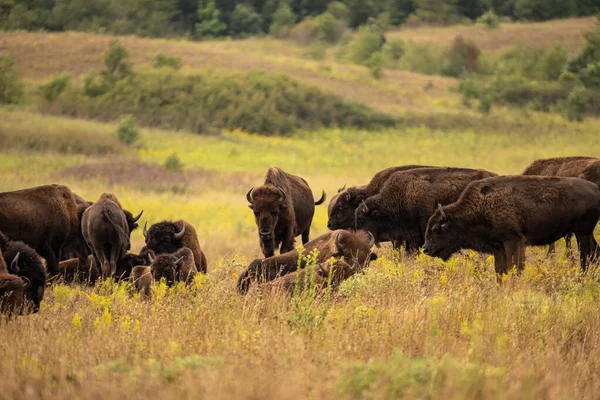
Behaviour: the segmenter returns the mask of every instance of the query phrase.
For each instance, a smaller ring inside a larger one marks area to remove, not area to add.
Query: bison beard
[[[564,178],[525,176],[503,176],[476,181],[469,185],[462,194],[457,202],[445,207],[439,207],[431,217],[427,225],[425,249],[426,254],[448,260],[457,251],[466,248],[494,255],[496,273],[506,273],[511,266],[516,265],[519,270],[523,268],[525,245],[547,245],[570,233],[575,234],[580,248],[580,264],[584,270],[589,262],[597,259],[599,249],[593,235],[593,231],[600,216],[600,191],[595,184],[576,178]]]
[[[327,197],[323,190],[321,199],[315,202],[310,188],[303,178],[287,173],[276,167],[271,167],[266,172],[264,185],[256,188],[252,188],[246,193],[246,198],[249,203],[249,208],[253,210],[259,235],[260,246],[265,257],[273,256],[281,243],[280,253],[288,252],[294,248],[294,238],[301,234],[303,243],[308,242],[315,206],[323,203]]]

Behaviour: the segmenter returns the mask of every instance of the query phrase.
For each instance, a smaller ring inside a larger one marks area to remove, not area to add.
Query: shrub
[[[405,50],[405,45],[403,41],[399,39],[393,39],[387,41],[384,45],[382,49],[383,56],[385,61],[389,65],[395,66],[400,59],[401,59],[404,54]]]
[[[296,17],[287,1],[280,1],[280,2],[273,16],[273,21],[269,29],[270,34],[276,37],[283,38],[288,36],[291,28],[296,22]]]
[[[68,73],[60,73],[51,78],[49,81],[41,85],[39,89],[42,96],[47,102],[52,102],[69,86],[71,77]]]
[[[241,3],[236,5],[231,15],[230,26],[230,32],[233,37],[243,37],[260,33],[263,30],[261,29],[262,21],[261,17],[257,12],[252,5]]]
[[[567,100],[562,105],[563,115],[567,118],[572,121],[583,121],[585,117],[587,107],[590,102],[592,96],[590,91],[583,88],[577,88],[571,92]]]
[[[538,71],[537,76],[541,79],[552,81],[554,80],[558,80],[568,60],[568,50],[561,45],[556,44],[544,50],[538,59],[536,71]]]
[[[465,41],[462,36],[457,36],[454,41],[452,46],[446,55],[447,57],[447,63],[442,71],[444,75],[455,77],[459,77],[465,72],[476,72],[478,69],[478,59],[480,54],[480,50],[474,43]]]
[[[123,143],[127,145],[131,145],[135,143],[139,140],[140,134],[136,124],[135,118],[130,115],[126,115],[120,119],[117,128],[117,136],[119,140]]]
[[[315,19],[311,17],[308,17],[303,20],[291,28],[289,35],[290,39],[302,45],[307,45],[311,43],[316,39],[317,33],[317,28]]]
[[[180,69],[182,65],[182,61],[180,57],[176,57],[163,53],[158,53],[155,57],[153,63],[153,67],[156,68],[167,67],[176,70]]]
[[[592,89],[600,89],[600,61],[596,61],[587,65],[586,67],[582,69],[579,75],[579,79],[583,85],[587,88]]]
[[[477,20],[477,22],[482,23],[486,28],[493,29],[498,27],[499,25],[499,19],[497,15],[494,11],[493,9],[489,9],[487,12],[480,16]]]
[[[176,153],[172,153],[174,154],[169,155],[165,161],[164,164],[164,168],[168,170],[174,172],[183,170],[184,165]]]
[[[16,68],[14,58],[10,55],[0,55],[0,104],[15,104],[21,102],[24,94],[24,86],[21,77]]]
[[[398,62],[398,68],[431,75],[441,75],[446,62],[446,58],[442,50],[434,46],[428,45],[417,44],[411,41],[406,43],[404,53],[402,57]]]
[[[347,6],[343,3],[339,1],[333,1],[327,5],[327,13],[333,16],[336,21],[342,22],[347,25],[350,15],[350,11]]]
[[[538,105],[538,108],[545,111],[549,111],[552,106],[567,99],[572,89],[571,85],[557,82],[539,82],[517,77],[511,77],[507,78],[498,76],[490,85],[489,90],[494,102],[511,105],[525,106],[533,102]]]
[[[326,12],[315,18],[316,26],[316,40],[322,41],[333,44],[338,42],[342,35],[344,27],[343,24],[338,23],[334,17],[330,13]]]
[[[195,35],[197,39],[217,37],[226,33],[227,25],[220,20],[220,11],[216,7],[214,0],[209,0],[205,5],[203,0],[200,0],[201,3],[197,9],[198,21],[194,26],[195,28]]]
[[[373,30],[366,26],[361,26],[357,33],[347,47],[346,59],[351,62],[357,64],[366,65],[374,54],[379,51],[380,51],[384,42],[384,38],[380,33]]]
[[[372,55],[366,64],[370,71],[372,78],[379,79],[383,78],[383,57],[380,50]]]
[[[557,80],[560,76],[566,65],[568,57],[568,53],[565,48],[557,44],[545,49],[533,49],[517,44],[501,54],[495,65],[495,70],[498,75],[507,76],[517,76],[545,80]]]
[[[106,67],[106,71],[103,74],[106,80],[112,82],[131,77],[133,73],[131,65],[128,61],[129,55],[127,49],[117,40],[111,40],[109,47],[104,56],[104,63]]]

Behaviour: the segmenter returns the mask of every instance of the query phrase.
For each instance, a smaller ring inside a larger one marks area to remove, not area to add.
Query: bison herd
[[[599,261],[600,249],[593,233],[600,216],[600,159],[591,157],[562,157],[534,161],[521,175],[501,176],[487,170],[413,165],[388,168],[378,173],[364,186],[343,188],[330,200],[327,227],[332,231],[311,240],[309,235],[316,205],[325,202],[325,191],[316,202],[305,179],[274,167],[267,169],[263,186],[251,188],[245,196],[254,214],[263,258],[252,261],[238,279],[237,288],[242,295],[248,291],[252,282],[260,283],[260,290],[274,288],[288,292],[304,289],[308,283],[319,290],[328,287],[334,290],[342,281],[364,269],[376,256],[371,250],[382,242],[391,242],[395,249],[403,247],[408,254],[422,250],[425,254],[445,260],[464,248],[494,255],[496,273],[503,274],[514,266],[522,270],[527,246],[551,245],[561,238],[576,237],[582,270]],[[143,229],[145,244],[139,254],[130,253],[130,236],[143,212],[135,216],[123,208],[115,195],[104,192],[96,202],[85,201],[64,185],[48,185],[0,194],[0,311],[4,314],[38,312],[47,283],[59,278],[66,282],[93,283],[100,279],[130,280],[142,295],[149,296],[152,281],[164,280],[169,285],[191,281],[197,273],[207,273],[207,260],[200,246],[195,228],[184,220],[159,222]],[[303,247],[295,250],[294,241],[301,234]]]

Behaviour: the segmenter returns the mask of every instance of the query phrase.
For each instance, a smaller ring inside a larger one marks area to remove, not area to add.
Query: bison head
[[[425,236],[425,243],[423,249],[424,253],[433,257],[438,257],[446,261],[455,253],[460,250],[461,246],[460,239],[461,235],[456,232],[458,222],[452,220],[447,216],[445,211],[439,203],[438,207],[430,218],[427,225]]]
[[[21,245],[17,252],[13,253],[14,249],[8,249],[5,253],[5,259],[10,261],[9,272],[22,278],[27,284],[25,291],[25,300],[31,303],[31,308],[34,313],[38,312],[40,308],[40,304],[44,297],[46,282],[46,271],[39,256],[33,249],[21,242],[12,242]]]
[[[584,171],[579,177],[580,178],[594,183],[600,187],[600,161],[596,161],[588,166]]]
[[[129,230],[130,233],[136,229],[138,228],[138,226],[137,222],[141,217],[144,211],[142,210],[138,215],[134,217],[131,212],[128,211],[123,209],[124,214],[126,218],[127,223]]]
[[[358,206],[364,199],[362,192],[360,189],[354,187],[345,189],[345,184],[331,200],[328,209],[328,229],[332,230],[341,229],[352,229],[355,225],[355,211]]]
[[[29,281],[25,278],[10,274],[4,274],[0,275],[0,313],[6,315],[18,315],[23,313],[25,309],[25,293],[30,285]]]
[[[168,286],[172,286],[177,280],[177,274],[179,266],[183,262],[184,256],[177,257],[172,254],[162,254],[153,259],[152,260],[151,269],[153,277],[155,281],[159,281],[164,278]]]
[[[360,231],[354,232],[341,232],[336,234],[335,239],[335,243],[338,255],[342,261],[353,269],[354,273],[361,271],[368,263],[372,259],[372,248],[375,243],[375,238],[370,232]]]
[[[382,234],[389,219],[388,215],[375,199],[376,195],[364,201],[355,209],[355,228],[370,232],[375,236],[376,245],[382,238]]]
[[[182,242],[186,231],[186,222],[179,223],[182,221],[174,222],[162,221],[151,226],[149,230],[145,224],[143,231],[145,238],[146,248],[157,254],[169,253],[173,253],[175,252],[184,246]]]
[[[287,196],[284,190],[280,187],[267,186],[263,186],[256,189],[252,188],[247,192],[246,197],[249,203],[249,208],[253,210],[261,241],[266,242],[274,242],[275,236],[274,231],[281,214],[287,207],[285,201]]]

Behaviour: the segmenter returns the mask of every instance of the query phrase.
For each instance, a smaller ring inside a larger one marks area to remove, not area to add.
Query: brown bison
[[[574,157],[564,157],[544,159],[540,159],[535,161],[524,170],[523,175],[557,176],[558,177],[578,177],[595,183],[600,187],[600,159],[593,157],[584,157],[576,156]],[[565,237],[567,249],[571,248],[571,234]],[[548,254],[552,254],[554,251],[555,244],[551,243],[549,247]]]
[[[101,271],[96,260],[93,255],[89,255],[87,260],[83,265],[79,259],[80,258],[75,258],[64,260],[59,263],[59,275],[65,283],[76,283],[93,285],[101,276]]]
[[[370,260],[375,259],[376,255],[371,253],[371,249],[374,243],[374,238],[370,233],[362,231],[356,231],[336,230],[320,236],[305,244],[302,256],[299,261],[299,253],[296,249],[282,254],[264,259],[255,259],[240,276],[237,285],[239,292],[244,294],[248,291],[251,281],[255,279],[259,282],[270,281],[297,270],[305,267],[309,261],[307,256],[317,249],[316,263],[324,263],[332,257],[353,266],[363,266]]]
[[[58,261],[63,261],[70,260],[77,257],[82,265],[87,263],[88,256],[91,255],[91,251],[83,238],[81,228],[81,221],[85,210],[93,204],[93,202],[89,202],[73,192],[77,209],[77,213],[79,222],[77,225],[77,229],[72,232],[67,240],[61,252],[61,259]]]
[[[25,301],[25,292],[29,284],[27,280],[12,274],[9,274],[7,265],[6,264],[1,251],[0,252],[0,314],[7,315],[18,315],[23,313]]]
[[[600,191],[595,184],[576,178],[568,178],[525,176],[502,176],[477,181],[470,184],[455,203],[437,209],[428,222],[424,250],[426,254],[446,260],[461,249],[465,248],[495,255],[495,271],[500,274],[506,273],[512,265],[523,268],[525,245],[543,245],[548,244],[569,233],[575,234],[580,250],[581,267],[585,269],[586,265],[598,252],[598,246],[593,236],[593,230],[600,217]]]
[[[168,253],[174,253],[183,248],[186,247],[192,251],[196,268],[199,272],[207,273],[207,260],[200,246],[196,231],[192,224],[182,220],[177,221],[164,221],[154,224],[148,229],[144,226],[143,234],[144,233],[147,250],[150,250],[157,255]]]
[[[128,280],[134,267],[139,266],[148,266],[151,262],[147,255],[141,254],[128,253],[117,261],[117,267],[115,275],[115,280],[118,281]]]
[[[85,210],[82,219],[82,230],[83,236],[87,244],[100,266],[102,273],[104,279],[115,275],[117,267],[117,261],[125,255],[130,248],[130,236],[131,230],[137,228],[137,221],[142,216],[143,211],[136,217],[129,217],[114,194],[103,193],[99,200]]]
[[[423,245],[425,232],[428,220],[438,203],[448,204],[457,200],[464,189],[468,184],[476,180],[496,176],[496,174],[483,170],[460,168],[423,168],[393,173],[381,189],[379,193],[364,200],[355,212],[356,227],[370,232],[374,235],[377,244],[382,241],[391,241],[397,243],[406,242],[407,251],[415,251]]]
[[[274,256],[276,248],[281,244],[280,253],[286,253],[294,248],[294,238],[301,234],[303,243],[308,242],[315,206],[324,203],[327,194],[323,191],[321,198],[316,203],[309,185],[303,178],[287,173],[276,167],[270,167],[266,172],[264,185],[256,188],[252,188],[246,193],[246,198],[249,203],[249,207],[253,210],[259,235],[260,246],[265,257]]]
[[[155,281],[160,281],[163,277],[169,287],[179,282],[191,283],[194,277],[198,272],[194,260],[193,252],[189,248],[185,247],[176,252],[159,254],[156,258],[152,260],[151,267],[152,276]]]
[[[149,297],[151,294],[151,285],[153,281],[152,272],[151,267],[147,266],[135,266],[132,271],[130,276],[130,280],[133,284],[137,292],[141,293],[145,297]]]
[[[394,173],[408,170],[424,168],[436,168],[432,167],[419,165],[406,165],[387,168],[375,174],[371,180],[367,185],[356,187],[345,188],[345,184],[331,200],[328,207],[328,227],[330,230],[341,229],[355,229],[355,210],[363,200],[378,193],[386,182]]]
[[[46,270],[40,257],[33,249],[24,242],[11,240],[0,231],[0,250],[8,268],[8,273],[18,276],[27,282],[25,290],[25,300],[31,303],[32,312],[38,312],[45,293],[46,279]]]
[[[78,215],[76,202],[73,193],[68,187],[61,185],[46,185],[27,189],[10,192],[0,193],[0,230],[13,240],[23,241],[33,248],[38,254],[46,260],[46,265],[49,273],[55,275],[58,271],[58,262],[61,258],[61,252],[67,241],[82,240],[78,232],[80,221]]]

